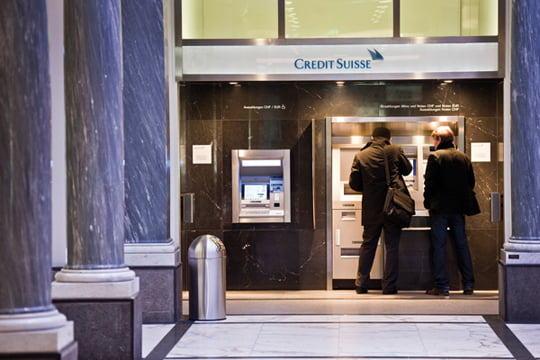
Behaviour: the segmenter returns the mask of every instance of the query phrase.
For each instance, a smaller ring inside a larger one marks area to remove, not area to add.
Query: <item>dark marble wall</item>
[[[331,190],[326,186],[326,143],[325,118],[331,116],[404,116],[457,115],[466,116],[466,152],[470,151],[470,141],[492,143],[492,161],[488,163],[474,163],[478,184],[476,190],[483,213],[467,219],[467,224],[477,277],[477,289],[493,289],[497,287],[497,252],[501,245],[500,226],[489,221],[489,192],[502,192],[502,166],[497,160],[498,143],[502,137],[500,114],[502,93],[499,81],[461,81],[443,85],[439,82],[425,81],[379,82],[358,82],[339,87],[332,83],[246,83],[236,87],[223,83],[199,84],[184,84],[181,89],[181,141],[186,150],[182,152],[182,192],[195,192],[195,220],[193,224],[183,224],[182,239],[183,254],[195,236],[206,233],[214,234],[223,240],[227,249],[227,283],[229,289],[326,289],[327,257],[326,193]],[[270,148],[291,148],[292,190],[292,224],[231,224],[231,150],[243,148],[261,149]],[[212,165],[192,164],[191,146],[195,144],[213,144]],[[459,104],[454,110],[435,109],[430,111],[411,107],[382,106],[384,105],[434,104],[438,105]]]
[[[42,0],[7,0],[0,2],[0,105],[0,233],[2,237],[0,255],[0,314],[43,311],[52,309],[50,293],[51,241],[51,137],[51,97],[50,90],[46,3]]]
[[[166,242],[169,238],[169,197],[170,189],[169,180],[168,131],[169,127],[166,106],[165,61],[164,57],[163,0],[139,1],[123,0],[122,5],[122,29],[124,92],[123,96],[124,116],[125,155],[125,178],[126,242]]]

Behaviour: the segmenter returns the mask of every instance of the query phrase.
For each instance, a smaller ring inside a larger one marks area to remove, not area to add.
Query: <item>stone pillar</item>
[[[511,237],[507,239],[501,252],[501,263],[499,268],[500,312],[507,322],[519,322],[540,323],[540,307],[538,307],[538,293],[540,293],[540,213],[540,152],[536,150],[540,145],[538,134],[540,129],[540,101],[537,94],[540,83],[540,31],[538,25],[540,21],[540,3],[536,0],[511,1],[512,26],[510,42],[511,50],[511,69],[510,73],[511,85],[511,101],[510,106],[511,114],[510,162],[511,184]]]
[[[125,153],[126,245],[126,263],[134,270],[141,281],[141,301],[143,313],[143,323],[172,323],[178,321],[181,315],[181,270],[178,242],[170,238],[170,177],[169,134],[167,73],[165,53],[166,41],[169,47],[174,47],[174,39],[166,38],[165,19],[166,15],[164,0],[148,0],[144,1],[122,0],[122,8],[124,95],[123,99],[124,117]]]
[[[64,3],[65,55],[66,129],[68,240],[68,254],[67,265],[57,274],[52,290],[55,304],[68,318],[75,321],[75,337],[79,344],[79,359],[139,359],[141,355],[141,317],[138,298],[139,284],[136,274],[124,265],[124,179],[123,92],[121,6],[121,0],[77,0]]]
[[[50,286],[51,248],[51,117],[50,113],[51,103],[47,30],[47,8],[44,0],[6,0],[0,2],[0,122],[0,231],[2,238],[0,256],[0,358],[51,359],[77,359],[77,346],[73,339],[73,324],[52,305]]]

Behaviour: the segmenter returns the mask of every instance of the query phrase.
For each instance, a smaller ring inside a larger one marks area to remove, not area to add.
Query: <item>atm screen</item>
[[[245,200],[266,200],[269,198],[268,195],[268,185],[266,184],[245,184],[243,185],[243,189],[242,198]]]

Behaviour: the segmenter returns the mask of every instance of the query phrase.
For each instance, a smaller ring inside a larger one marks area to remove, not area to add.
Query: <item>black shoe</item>
[[[474,290],[472,289],[464,289],[463,291],[463,295],[472,295],[474,294]]]
[[[355,289],[357,294],[364,294],[368,293],[368,289],[363,287],[356,287]]]
[[[383,290],[382,294],[383,293],[385,295],[397,294],[398,293],[397,289],[386,289],[388,290]]]
[[[430,290],[426,290],[426,294],[430,295],[439,296],[449,296],[449,291],[445,290],[437,289],[438,288],[434,288]]]

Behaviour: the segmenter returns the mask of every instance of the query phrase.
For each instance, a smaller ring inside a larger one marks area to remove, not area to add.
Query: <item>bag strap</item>
[[[390,177],[388,161],[386,147],[387,146],[383,147],[384,160],[385,170],[386,180],[386,184],[389,188],[390,186]]]

